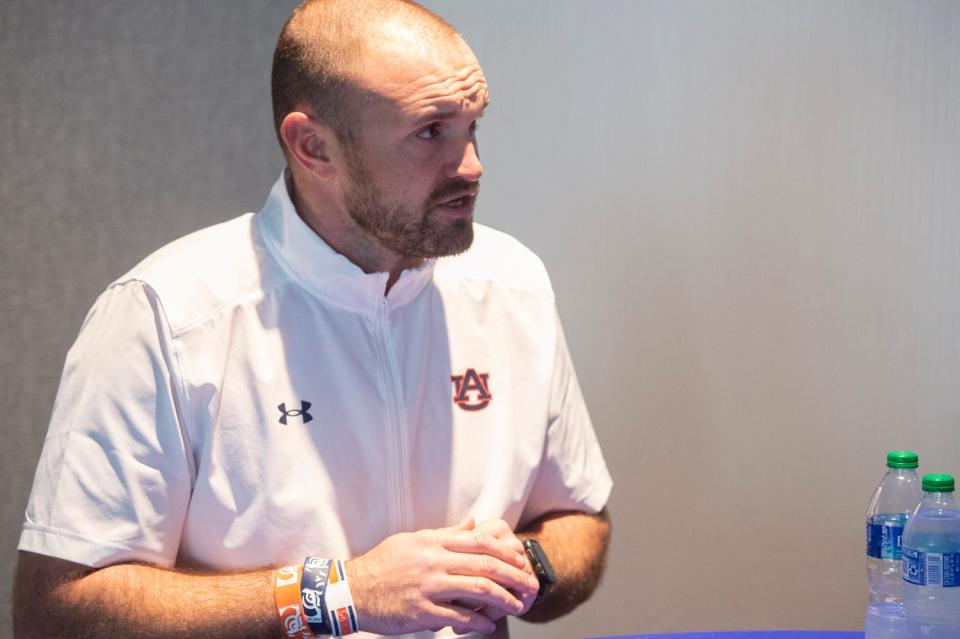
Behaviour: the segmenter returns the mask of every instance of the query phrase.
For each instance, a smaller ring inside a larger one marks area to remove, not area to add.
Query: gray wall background
[[[518,236],[541,255],[551,272],[575,361],[616,485],[611,505],[615,527],[609,572],[597,596],[566,621],[543,627],[513,624],[520,639],[699,629],[860,628],[865,600],[862,514],[890,448],[917,449],[923,470],[960,473],[960,3],[949,1],[758,0],[434,2],[428,4],[460,28],[484,65],[494,100],[480,131],[486,174],[478,219]],[[152,250],[194,229],[258,208],[282,165],[270,124],[268,77],[273,43],[293,1],[3,1],[0,13],[0,246],[4,276],[0,281],[0,410],[3,417],[0,498],[0,597],[7,601],[20,522],[66,351],[98,291]],[[0,634],[9,633],[9,606],[2,607]]]

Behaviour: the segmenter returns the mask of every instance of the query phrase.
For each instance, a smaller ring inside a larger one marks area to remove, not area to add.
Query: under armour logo
[[[463,410],[476,411],[486,408],[492,398],[488,383],[489,373],[477,373],[475,369],[469,367],[464,375],[451,376],[451,380],[454,385],[453,402]],[[476,393],[475,399],[472,400],[468,393]]]
[[[277,407],[282,414],[278,421],[283,425],[287,425],[289,417],[302,417],[303,423],[309,422],[314,418],[306,411],[311,407],[311,403],[306,401],[302,401],[300,410],[287,410],[285,403],[282,403]]]

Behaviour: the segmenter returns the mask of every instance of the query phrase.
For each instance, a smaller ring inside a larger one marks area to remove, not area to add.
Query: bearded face
[[[467,251],[473,239],[472,215],[479,187],[476,182],[471,183],[461,178],[448,178],[435,187],[422,201],[408,202],[398,198],[392,198],[376,182],[372,172],[360,153],[354,150],[347,156],[352,188],[345,198],[345,205],[350,216],[361,228],[376,238],[383,247],[406,257],[427,258],[454,255]]]

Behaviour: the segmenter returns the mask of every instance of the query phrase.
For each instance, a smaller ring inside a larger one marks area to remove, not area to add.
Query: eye
[[[416,133],[416,137],[425,140],[433,139],[441,134],[441,123],[435,122],[422,129]]]

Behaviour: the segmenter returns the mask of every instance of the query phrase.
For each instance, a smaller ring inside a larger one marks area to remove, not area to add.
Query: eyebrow
[[[417,123],[450,119],[457,117],[461,112],[460,108],[456,106],[441,106],[435,108],[428,113],[415,119]],[[490,101],[488,97],[485,101],[477,118],[483,117],[485,109],[489,107]]]

